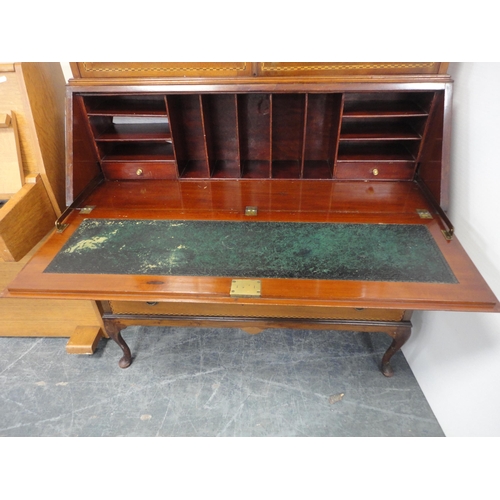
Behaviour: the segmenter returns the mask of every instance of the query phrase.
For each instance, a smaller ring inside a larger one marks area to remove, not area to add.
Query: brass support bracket
[[[454,233],[454,231],[452,227],[451,229],[447,231],[448,230],[441,230],[442,233],[446,240],[451,241],[453,237]]]
[[[61,233],[67,228],[69,224],[62,223],[70,214],[74,210],[80,210],[80,213],[86,214],[91,212],[96,206],[89,206],[78,208],[88,196],[93,192],[96,187],[104,181],[104,177],[101,174],[94,179],[80,194],[74,201],[71,205],[66,208],[55,222],[56,232]]]
[[[451,222],[444,211],[441,207],[436,201],[431,193],[427,187],[421,179],[417,177],[416,182],[422,192],[437,214],[441,222],[444,227],[441,231],[446,240],[451,240],[454,235],[454,228]]]
[[[433,217],[431,213],[428,210],[424,209],[416,209],[416,211],[420,218],[425,219],[433,219]]]

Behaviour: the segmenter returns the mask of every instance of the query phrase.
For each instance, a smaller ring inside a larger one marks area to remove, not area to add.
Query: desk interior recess
[[[412,181],[419,177],[425,182],[438,203],[446,202],[446,186],[443,182],[447,169],[447,151],[436,140],[436,135],[428,133],[430,129],[442,127],[445,104],[445,85],[430,90],[396,91],[391,92],[374,90],[295,92],[209,92],[203,93],[123,92],[89,93],[74,87],[69,94],[68,106],[69,126],[68,183],[67,200],[70,204],[94,177],[101,174],[106,181],[159,180],[173,179],[198,181],[204,179],[224,180],[245,179],[253,180],[348,181]]]

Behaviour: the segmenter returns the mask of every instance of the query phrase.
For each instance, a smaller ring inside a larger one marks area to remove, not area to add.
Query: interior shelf
[[[400,120],[396,121],[384,119],[366,120],[361,121],[357,120],[347,119],[343,121],[340,137],[341,141],[392,140],[419,140],[422,138],[421,134],[415,130],[407,120]]]
[[[404,142],[396,142],[392,141],[367,143],[360,143],[348,141],[349,142],[342,142],[339,146],[338,161],[348,162],[349,161],[355,162],[364,161],[376,162],[401,161],[413,161],[416,159]]]
[[[102,163],[118,162],[165,162],[173,164],[160,173],[147,167],[115,166],[117,177],[124,171],[131,179],[139,169],[143,175],[175,175],[182,179],[350,179],[359,179],[369,175],[379,175],[387,179],[410,178],[415,171],[435,93],[431,91],[391,92],[285,93],[220,93],[164,94],[82,95],[96,150]],[[388,164],[377,174],[373,174],[373,164]],[[390,164],[399,164],[405,171],[388,170]],[[359,165],[347,168],[348,163]]]
[[[102,132],[95,135],[96,141],[164,141],[171,140],[170,128],[168,123],[153,123],[119,124],[113,123]]]
[[[343,112],[343,117],[364,117],[387,116],[397,117],[420,116],[427,116],[428,114],[433,93],[408,93],[402,92],[400,93],[365,93],[367,94],[358,93],[346,94]]]
[[[85,96],[85,102],[88,116],[166,116],[167,113],[164,96],[160,95],[137,95],[109,96]]]
[[[110,143],[104,142],[101,146],[101,158],[103,162],[118,161],[138,161],[142,162],[157,161],[170,161],[174,160],[173,147],[171,143],[158,143],[154,142],[150,143],[146,142],[137,143],[123,142],[116,142]]]

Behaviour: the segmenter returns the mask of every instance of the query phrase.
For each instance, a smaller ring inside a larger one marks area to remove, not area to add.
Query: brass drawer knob
[[[142,176],[143,174],[143,170],[139,168],[140,169],[137,169],[136,173],[138,176]]]
[[[375,167],[372,171],[372,173],[375,177],[376,176],[379,174],[379,170],[376,168]]]

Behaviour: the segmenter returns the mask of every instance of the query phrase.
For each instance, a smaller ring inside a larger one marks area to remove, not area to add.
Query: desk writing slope
[[[95,300],[108,334],[123,350],[120,367],[129,367],[133,356],[119,332],[128,325],[239,327],[253,333],[271,327],[384,332],[394,339],[382,359],[382,373],[392,375],[389,361],[409,337],[413,310],[499,311],[498,301],[456,238],[445,212],[449,198],[452,81],[439,63],[358,64],[314,63],[232,63],[224,68],[211,63],[170,67],[168,62],[146,68],[140,63],[124,63],[119,69],[111,63],[78,63],[67,89],[67,211],[60,219],[59,229],[7,289],[7,296]]]
[[[46,269],[44,273],[117,274],[259,278],[282,278],[336,280],[399,281],[434,283],[457,283],[456,279],[428,230],[425,226],[396,224],[344,224],[265,222],[196,221],[133,220],[86,219],[80,226]]]

